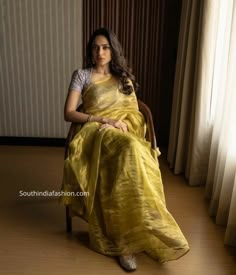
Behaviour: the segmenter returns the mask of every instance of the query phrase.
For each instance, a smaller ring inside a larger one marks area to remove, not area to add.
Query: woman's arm
[[[82,93],[76,90],[70,90],[68,93],[65,104],[64,109],[64,117],[65,121],[70,122],[81,123],[85,123],[89,121],[104,123],[108,123],[108,119],[102,117],[96,116],[91,116],[91,115],[76,111],[81,94]]]
[[[65,103],[64,110],[64,117],[65,121],[70,122],[81,123],[85,123],[87,120],[89,115],[79,112],[76,111],[81,94],[81,92],[74,90],[70,90],[68,93]]]
[[[105,128],[112,127],[120,129],[124,132],[128,130],[126,124],[120,120],[116,120],[108,118],[101,117],[99,116],[95,116],[76,111],[81,94],[81,92],[74,90],[70,90],[68,93],[65,104],[64,109],[64,117],[65,121],[69,122],[80,123],[85,123],[89,121],[94,122],[98,122],[104,124],[101,128],[101,129]]]

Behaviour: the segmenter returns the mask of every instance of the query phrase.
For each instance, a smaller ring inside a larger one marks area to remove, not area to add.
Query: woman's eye
[[[101,48],[97,45],[93,45],[92,48],[92,50],[97,51]],[[104,45],[106,46],[101,46],[103,50],[107,50],[111,48],[110,47],[109,45]]]

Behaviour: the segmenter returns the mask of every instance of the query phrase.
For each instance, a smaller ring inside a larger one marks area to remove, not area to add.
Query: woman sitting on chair
[[[159,154],[158,149],[152,149],[150,143],[145,140],[146,126],[143,115],[139,111],[135,92],[136,86],[133,75],[129,71],[119,42],[115,34],[104,28],[100,28],[93,33],[87,46],[87,68],[76,70],[73,74],[65,106],[65,121],[80,123],[75,136],[70,144],[68,157],[65,161],[62,190],[66,192],[75,192],[82,191],[89,192],[89,197],[75,197],[65,196],[60,199],[64,204],[69,205],[71,214],[80,216],[88,222],[90,242],[91,248],[100,253],[111,256],[117,256],[122,267],[127,270],[136,270],[135,253],[145,252],[153,258],[162,262],[176,259],[184,255],[189,249],[187,242],[176,222],[166,208],[163,186],[157,158]],[[82,97],[83,107],[83,112],[76,112],[80,97]]]

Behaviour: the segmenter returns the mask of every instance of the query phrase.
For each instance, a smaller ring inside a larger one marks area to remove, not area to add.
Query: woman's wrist
[[[88,115],[86,122],[91,122],[93,118],[93,115]]]
[[[108,123],[109,119],[107,118],[97,116],[89,115],[87,121],[88,123],[88,121],[93,122],[98,122],[103,124]]]
[[[102,118],[101,121],[103,124],[108,123],[109,123],[109,119],[107,118]]]

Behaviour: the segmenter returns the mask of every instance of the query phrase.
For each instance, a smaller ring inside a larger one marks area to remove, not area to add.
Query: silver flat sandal
[[[131,255],[125,258],[123,257],[125,256],[119,256],[119,262],[122,267],[127,271],[132,271],[136,270],[137,267],[136,260],[135,256]]]

